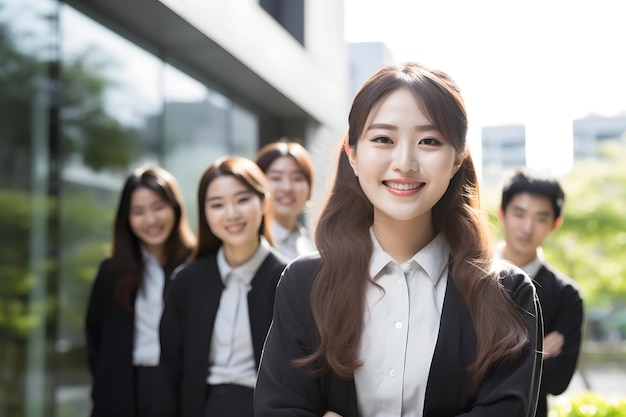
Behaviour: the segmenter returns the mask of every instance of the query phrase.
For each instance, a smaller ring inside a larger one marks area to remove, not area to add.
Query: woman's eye
[[[441,142],[434,138],[425,138],[420,141],[421,144],[432,146],[440,144],[440,143]]]
[[[373,142],[388,144],[388,143],[392,143],[391,139],[387,137],[381,136],[382,137],[377,137],[372,139]]]

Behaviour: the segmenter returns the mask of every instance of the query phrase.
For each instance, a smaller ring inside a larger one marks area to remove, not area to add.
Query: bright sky
[[[477,126],[517,123],[526,124],[529,152],[527,156],[530,165],[541,166],[549,162],[538,155],[551,156],[563,154],[563,146],[572,146],[564,140],[545,141],[547,133],[552,137],[571,136],[571,120],[594,113],[605,116],[614,116],[626,111],[626,16],[624,2],[620,0],[537,0],[517,1],[483,0],[345,0],[345,35],[348,42],[382,41],[390,48],[396,61],[415,60],[448,72],[460,85],[468,107],[470,122]]]

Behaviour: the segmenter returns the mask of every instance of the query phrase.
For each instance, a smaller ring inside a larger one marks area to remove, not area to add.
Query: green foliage
[[[115,86],[114,82],[106,78],[103,74],[110,57],[98,56],[97,51],[91,50],[64,62],[63,79],[63,102],[62,108],[64,151],[66,159],[74,154],[80,154],[85,165],[96,171],[104,169],[126,171],[129,165],[141,155],[142,150],[139,144],[138,132],[131,128],[124,126],[106,111],[104,98],[108,90]]]
[[[2,248],[0,252],[0,263],[3,267],[0,283],[0,336],[7,340],[16,339],[21,340],[27,336],[30,330],[40,324],[45,312],[45,308],[42,301],[38,300],[29,303],[29,295],[38,278],[37,273],[42,271],[45,265],[34,265],[27,262],[29,243],[31,219],[33,207],[37,207],[46,214],[49,203],[44,199],[35,199],[28,193],[21,191],[13,191],[0,189],[0,206],[4,212],[0,219],[0,244]]]
[[[566,193],[566,200],[564,212],[564,223],[561,229],[549,237],[544,247],[547,257],[551,263],[578,282],[582,288],[587,306],[608,307],[623,304],[626,299],[626,259],[623,255],[626,250],[626,217],[623,210],[623,205],[626,200],[626,143],[618,141],[608,141],[601,149],[601,158],[582,162],[563,180],[563,186]]]
[[[548,417],[626,417],[626,397],[622,397],[614,400],[610,400],[594,392],[585,392],[574,396],[570,399],[562,402],[558,402],[551,407],[549,412]]]

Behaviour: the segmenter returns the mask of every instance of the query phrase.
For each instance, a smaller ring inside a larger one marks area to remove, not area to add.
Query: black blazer
[[[466,370],[476,355],[476,336],[468,309],[452,280],[448,279],[440,326],[440,331],[433,357],[427,385],[423,416],[431,417],[471,416],[494,417],[528,417],[534,415],[541,367],[541,322],[534,288],[529,278],[518,269],[512,269],[502,279],[502,283],[509,291],[511,296],[519,305],[528,328],[529,340],[518,359],[497,365],[488,373],[477,391],[472,385],[472,374]],[[273,324],[267,338],[254,396],[255,417],[304,416],[321,416],[327,410],[335,411],[344,417],[358,417],[358,411],[354,379],[343,380],[331,373],[318,379],[309,375],[305,369],[294,367],[289,361],[312,353],[319,344],[319,336],[310,307],[310,288],[321,261],[318,256],[312,255],[307,258],[299,258],[287,267],[277,289]]]
[[[565,391],[571,380],[576,369],[580,351],[583,322],[583,299],[575,281],[544,264],[540,269],[534,279],[537,293],[543,313],[545,335],[555,330],[564,335],[564,343],[559,355],[545,359],[543,363],[543,370],[540,393],[536,417],[547,417],[547,394],[558,395]]]
[[[224,288],[218,269],[216,255],[208,257],[193,260],[176,271],[167,292],[165,306],[160,325],[161,355],[158,372],[155,408],[157,416],[203,417],[208,373],[208,363],[212,333],[221,295]],[[248,304],[254,353],[258,367],[264,341],[272,319],[273,307],[276,288],[280,275],[286,265],[284,258],[271,251],[254,276],[248,296]]]
[[[111,258],[102,261],[93,285],[88,303],[85,325],[85,330],[89,370],[92,376],[92,417],[107,416],[131,417],[136,415],[135,406],[135,388],[134,367],[132,363],[132,356],[134,345],[134,313],[126,310],[119,306],[114,298],[114,287],[116,279]],[[166,279],[165,286],[168,281],[167,277],[172,272],[173,266],[164,269]]]

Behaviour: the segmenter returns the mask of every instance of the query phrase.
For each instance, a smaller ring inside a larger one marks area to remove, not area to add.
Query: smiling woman
[[[266,340],[254,398],[254,416],[325,415],[373,417],[385,414],[420,416],[443,415],[533,417],[539,384],[542,337],[541,322],[533,284],[521,270],[493,262],[489,227],[479,208],[478,181],[466,140],[467,122],[464,103],[456,84],[447,74],[413,62],[383,67],[362,86],[353,102],[348,121],[349,130],[340,153],[331,192],[315,229],[319,253],[293,260],[285,270],[277,289],[273,323]]]
[[[236,417],[248,417],[252,415],[252,397],[263,343],[271,321],[275,290],[279,277],[287,262],[271,245],[269,197],[270,193],[265,175],[254,162],[246,158],[233,156],[217,159],[202,175],[198,188],[198,247],[194,258],[175,273],[167,294],[160,327],[161,349],[154,416],[197,416],[226,415]]]
[[[101,263],[89,300],[85,326],[89,368],[93,378],[93,416],[115,415],[128,417],[150,415],[153,395],[153,381],[159,361],[160,347],[158,336],[159,321],[163,305],[163,295],[171,272],[189,258],[195,246],[195,239],[188,225],[182,198],[177,182],[170,173],[156,166],[140,167],[128,177],[122,191],[115,221],[112,256]]]

